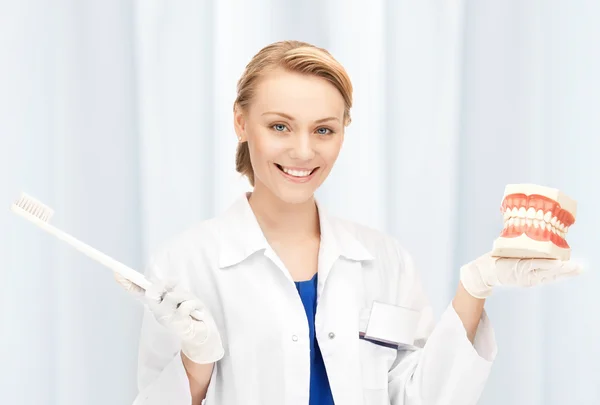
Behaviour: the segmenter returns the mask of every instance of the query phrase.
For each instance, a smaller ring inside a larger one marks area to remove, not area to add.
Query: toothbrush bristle
[[[55,212],[49,207],[40,202],[32,197],[24,193],[22,193],[21,197],[15,203],[16,206],[30,214],[45,222],[48,222]]]

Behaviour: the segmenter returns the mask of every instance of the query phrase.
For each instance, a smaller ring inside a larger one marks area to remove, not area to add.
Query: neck
[[[318,212],[314,198],[311,198],[305,202],[294,204],[284,202],[268,190],[261,187],[255,188],[249,199],[249,203],[253,211],[262,230],[268,239],[276,239],[284,241],[302,241],[320,236],[320,227],[319,223]]]

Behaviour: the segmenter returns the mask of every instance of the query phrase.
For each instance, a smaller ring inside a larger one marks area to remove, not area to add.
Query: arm
[[[460,270],[460,282],[455,297],[435,326],[430,315],[431,311],[410,256],[400,248],[402,271],[408,274],[411,281],[407,287],[403,288],[397,298],[399,302],[408,300],[423,314],[414,350],[400,350],[389,374],[390,397],[392,405],[434,404],[441,403],[475,405],[483,390],[497,352],[495,336],[484,308],[485,299],[490,296],[494,287],[506,285],[511,286],[530,287],[576,276],[583,270],[576,262],[544,259],[494,258],[488,253],[462,266]]]
[[[138,357],[138,392],[133,405],[152,405],[167,404],[180,405],[199,404],[196,392],[192,392],[194,385],[184,364],[184,357],[181,351],[181,342],[177,336],[159,324],[152,313],[146,307],[144,314],[139,342]]]
[[[138,393],[133,405],[155,405],[167,403],[177,405],[200,405],[206,396],[215,364],[224,354],[219,332],[210,312],[194,295],[186,290],[164,285],[160,280],[165,278],[153,260],[147,270],[148,278],[154,281],[147,291],[115,274],[116,281],[145,305],[139,344],[138,363]],[[202,314],[202,319],[196,320],[191,314],[197,311]]]
[[[162,325],[157,321],[156,316],[150,309],[146,308],[143,321],[139,345],[138,364],[138,388],[139,392],[133,405],[160,405],[164,404],[183,405],[200,405],[207,394],[216,361],[221,357],[220,353],[208,350],[205,358],[193,362],[185,353],[186,343],[171,329]],[[203,348],[199,347],[199,355],[195,350],[190,348],[188,343],[187,350],[191,353],[196,354],[200,357],[204,352]],[[211,342],[210,337],[205,343]],[[218,339],[218,333],[213,335]]]
[[[466,291],[461,281],[459,283],[456,294],[452,302],[453,307],[461,321],[466,331],[468,340],[473,343],[479,322],[483,314],[485,299],[479,299],[472,296]]]
[[[192,399],[192,405],[201,405],[202,401],[206,396],[212,373],[214,367],[214,363],[206,364],[201,364],[195,363],[191,360],[182,352],[180,354],[184,365],[189,382],[190,392]]]
[[[468,405],[475,405],[480,397],[490,372],[497,350],[494,333],[484,309],[485,300],[475,298],[459,283],[455,296],[438,321],[434,322],[433,311],[422,286],[418,271],[409,254],[399,247],[401,267],[404,282],[399,288],[396,299],[398,305],[407,306],[420,311],[421,318],[413,347],[398,350],[396,358],[388,374],[390,404],[395,405],[437,404],[442,403]]]

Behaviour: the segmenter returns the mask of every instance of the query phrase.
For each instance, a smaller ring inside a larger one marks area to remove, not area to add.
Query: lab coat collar
[[[249,204],[248,198],[250,194],[245,192],[225,212],[219,219],[219,266],[223,268],[235,265],[257,252],[261,251],[268,256],[275,256],[268,243]],[[373,256],[339,221],[329,215],[324,206],[316,199],[321,229],[321,252],[326,252],[328,258],[335,260],[339,257],[344,257],[350,260],[359,261],[373,260]]]
[[[219,267],[224,268],[237,264],[258,251],[265,251],[269,246],[250,206],[248,199],[250,193],[245,192],[231,205],[219,219],[219,224],[218,228],[219,236]]]
[[[321,251],[327,250],[331,251],[334,256],[338,257],[340,256],[353,261],[367,261],[375,259],[362,243],[344,227],[343,221],[331,216],[325,206],[316,198],[315,199],[319,214],[321,233]]]

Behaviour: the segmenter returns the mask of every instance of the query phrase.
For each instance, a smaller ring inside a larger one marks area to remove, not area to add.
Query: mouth
[[[297,183],[299,182],[301,183],[306,182],[311,180],[320,167],[316,167],[312,169],[289,168],[275,163],[275,165],[281,174],[287,179]]]
[[[502,203],[502,210],[504,218],[504,228],[500,236],[511,238],[525,234],[531,239],[542,242],[550,242],[561,248],[570,248],[565,238],[569,228],[575,221],[575,202],[563,195],[555,195],[542,189],[530,190],[524,187],[505,196]]]

